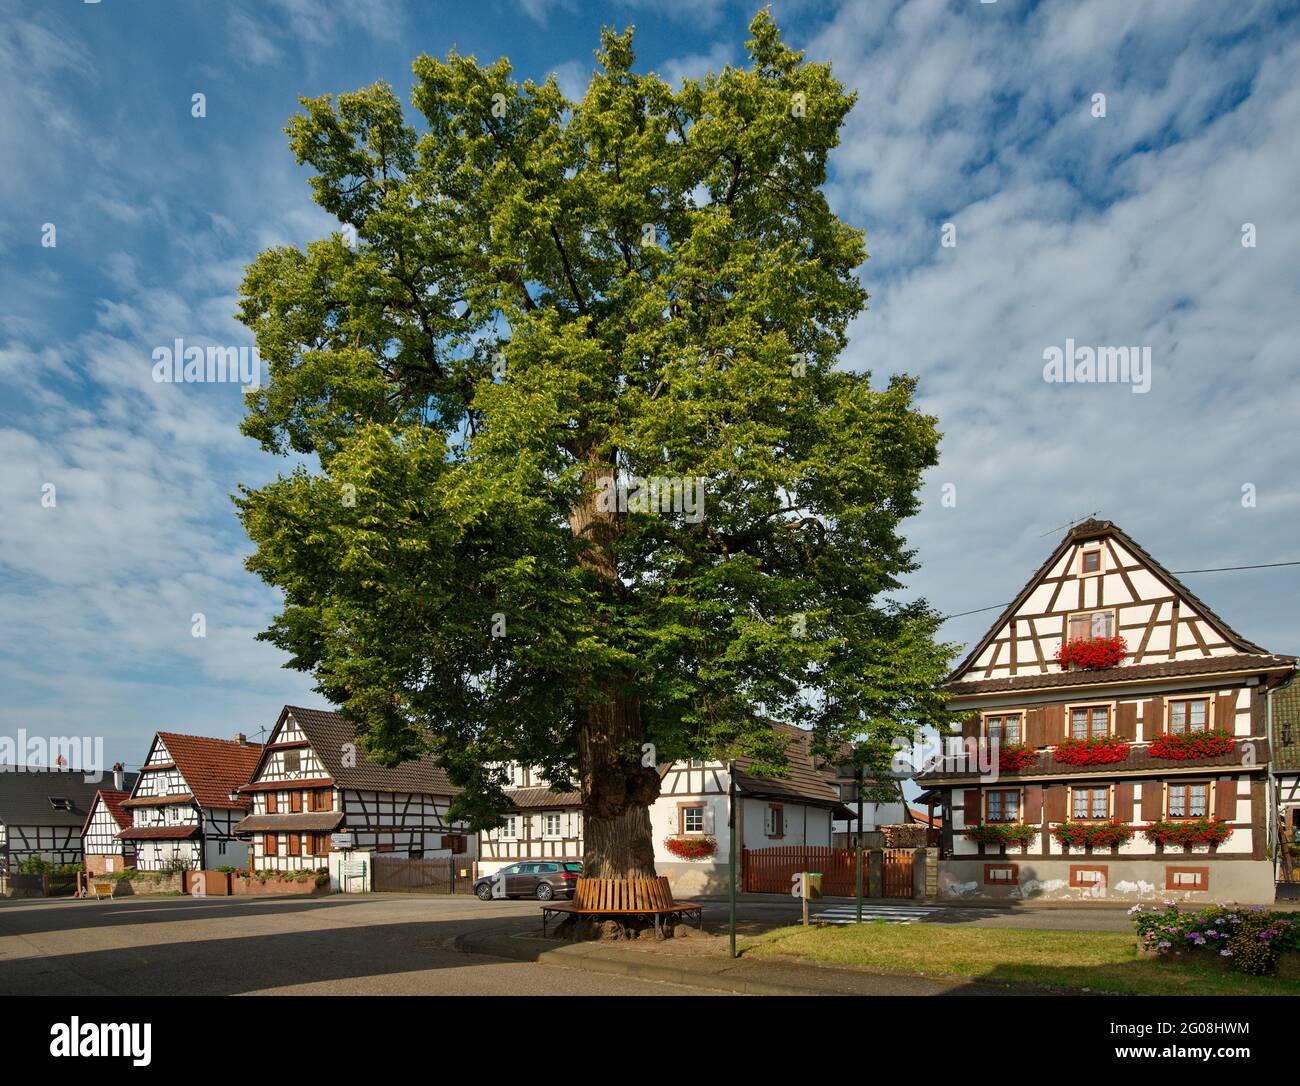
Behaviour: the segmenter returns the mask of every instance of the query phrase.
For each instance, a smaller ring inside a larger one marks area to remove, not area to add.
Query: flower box
[[[1088,670],[1108,669],[1118,666],[1127,655],[1127,644],[1123,636],[1097,637],[1068,639],[1062,642],[1054,657],[1063,670],[1079,669]]]
[[[999,744],[999,769],[1003,772],[1016,772],[1036,762],[1038,755],[1037,749],[1025,743],[1015,743],[1013,744]]]
[[[1040,831],[1038,826],[1016,823],[984,823],[968,827],[965,831],[966,836],[977,843],[984,845],[993,845],[1013,847],[1026,847],[1031,844],[1038,838]]]
[[[1054,754],[1055,762],[1076,766],[1085,766],[1116,763],[1126,759],[1130,751],[1129,741],[1116,736],[1099,736],[1089,739],[1066,738],[1056,746]]]
[[[1194,819],[1164,819],[1142,827],[1142,832],[1151,842],[1163,845],[1179,845],[1185,847],[1220,845],[1230,837],[1233,831],[1231,826],[1218,819],[1203,817]]]
[[[1053,826],[1051,832],[1058,842],[1066,847],[1116,847],[1126,842],[1133,836],[1135,829],[1131,824],[1111,819],[1103,821],[1068,821]]]
[[[1187,760],[1223,756],[1232,750],[1235,738],[1229,733],[1217,730],[1156,735],[1152,740],[1149,749],[1153,757],[1174,760]]]
[[[717,846],[715,838],[705,835],[677,835],[666,838],[664,842],[665,848],[676,857],[687,860],[705,859],[716,854]]]

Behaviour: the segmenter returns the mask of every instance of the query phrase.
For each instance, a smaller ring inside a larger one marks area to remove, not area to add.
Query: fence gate
[[[468,858],[456,856],[413,859],[376,854],[372,855],[372,889],[377,892],[472,893],[474,877],[474,862]]]
[[[912,898],[914,893],[914,873],[915,851],[911,849],[885,849],[882,856],[882,872],[883,896],[895,898]]]

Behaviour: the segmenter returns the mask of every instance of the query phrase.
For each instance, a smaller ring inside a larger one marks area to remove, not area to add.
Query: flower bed
[[[1069,821],[1053,826],[1051,832],[1058,842],[1067,847],[1112,847],[1120,845],[1127,841],[1133,836],[1135,829],[1131,824],[1112,819],[1103,821]]]
[[[1037,749],[1025,743],[1015,743],[1013,744],[999,744],[999,769],[1004,772],[1017,772],[1027,766],[1035,763],[1037,759]]]
[[[1234,739],[1230,733],[1217,730],[1173,734],[1162,734],[1154,737],[1149,748],[1153,757],[1174,760],[1186,760],[1222,756],[1232,750]]]
[[[688,860],[703,859],[713,856],[717,850],[716,840],[712,836],[690,835],[679,835],[666,838],[664,842],[666,849],[675,856]]]
[[[231,875],[231,892],[237,894],[311,894],[328,892],[330,881],[328,869],[294,871],[274,870],[249,871],[237,868]]]
[[[1300,924],[1287,914],[1266,911],[1261,908],[1234,908],[1217,905],[1183,913],[1174,902],[1166,901],[1163,911],[1138,905],[1129,910],[1137,930],[1139,951],[1157,957],[1182,958],[1223,965],[1248,974],[1261,975],[1282,971],[1293,975],[1300,953]]]
[[[1027,825],[1019,823],[987,823],[971,826],[965,830],[965,836],[979,844],[1026,847],[1038,837],[1040,831],[1038,826]]]
[[[1200,845],[1219,845],[1228,839],[1234,830],[1227,823],[1213,818],[1204,817],[1195,819],[1163,820],[1142,827],[1142,831],[1149,841],[1163,845],[1181,845],[1185,847]]]
[[[1087,766],[1120,762],[1127,758],[1131,747],[1127,740],[1114,736],[1100,736],[1088,739],[1067,738],[1058,744],[1054,751],[1055,762],[1077,766]]]
[[[1127,643],[1123,636],[1078,638],[1064,640],[1054,657],[1064,670],[1076,669],[1095,670],[1112,668],[1119,665],[1127,655]]]

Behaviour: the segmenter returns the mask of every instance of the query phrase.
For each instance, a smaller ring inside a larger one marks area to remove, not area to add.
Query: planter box
[[[330,887],[328,882],[322,886],[316,886],[314,875],[305,881],[271,878],[264,882],[254,878],[231,877],[231,893],[236,894],[265,894],[315,896],[329,893]]]
[[[129,879],[122,877],[117,878],[116,896],[148,896],[166,893],[179,893],[184,891],[182,873],[171,873],[156,877],[146,876]]]

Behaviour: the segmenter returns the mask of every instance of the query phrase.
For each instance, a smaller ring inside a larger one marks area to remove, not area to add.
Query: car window
[[[554,873],[559,871],[559,865],[551,863],[539,865],[543,873]]]
[[[581,863],[575,862],[563,864],[565,871],[581,873],[582,869]]]
[[[500,874],[507,875],[519,874],[524,866],[520,864],[513,864],[501,870]]]

